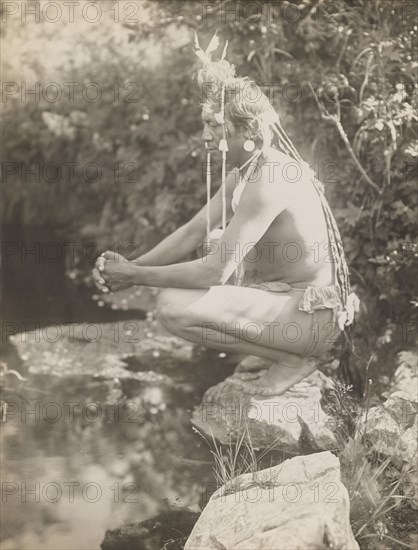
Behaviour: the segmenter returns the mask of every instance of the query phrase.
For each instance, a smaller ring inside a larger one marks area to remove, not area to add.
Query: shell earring
[[[247,152],[253,152],[255,148],[255,144],[253,140],[249,139],[247,139],[243,144],[243,149]]]

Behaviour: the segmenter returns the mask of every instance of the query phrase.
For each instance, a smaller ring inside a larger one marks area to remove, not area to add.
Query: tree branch
[[[340,136],[342,139],[351,157],[364,178],[371,187],[380,195],[382,194],[382,190],[379,187],[368,175],[353,151],[352,147],[339,119],[336,115],[331,115],[320,102],[317,96],[315,91],[309,82],[309,86],[312,92],[322,117],[325,120],[330,121],[336,126]]]

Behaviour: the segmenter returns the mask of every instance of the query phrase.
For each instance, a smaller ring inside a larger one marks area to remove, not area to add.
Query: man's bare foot
[[[238,365],[235,370],[235,372],[250,372],[268,369],[272,365],[272,361],[258,356],[253,355],[249,355],[244,358]]]
[[[261,372],[259,377],[255,374],[249,379],[250,373],[245,378],[241,377],[231,378],[231,382],[239,385],[243,388],[245,392],[251,395],[272,396],[276,396],[282,394],[311,374],[316,370],[316,363],[306,360],[301,360],[300,366],[285,367],[275,363],[271,365],[268,371]]]

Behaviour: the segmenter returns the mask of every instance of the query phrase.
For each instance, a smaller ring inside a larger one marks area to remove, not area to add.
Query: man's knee
[[[159,293],[156,306],[156,315],[159,322],[168,330],[172,332],[177,328],[180,328],[184,323],[184,316],[180,310],[175,296],[176,292],[175,290],[170,288],[171,289],[165,289]]]

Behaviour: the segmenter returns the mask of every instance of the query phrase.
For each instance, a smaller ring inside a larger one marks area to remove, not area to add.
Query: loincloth
[[[244,280],[243,287],[253,288],[273,292],[284,293],[292,291],[299,291],[301,295],[298,305],[299,310],[311,315],[309,342],[303,354],[307,356],[320,355],[330,349],[341,333],[341,331],[338,325],[337,317],[342,308],[342,304],[340,290],[337,285],[330,285],[316,286],[310,285],[305,288],[295,287],[287,283],[280,281],[276,281],[253,283],[246,284]],[[331,334],[334,336],[330,339]]]
[[[288,292],[292,290],[296,290],[303,293],[299,302],[299,310],[304,311],[307,313],[312,313],[316,310],[325,309],[331,309],[333,310],[342,306],[341,296],[339,287],[335,285],[314,286],[310,285],[305,288],[294,287],[287,283],[280,281],[272,281],[270,282],[265,282],[246,284],[244,282],[243,286],[275,292]]]

